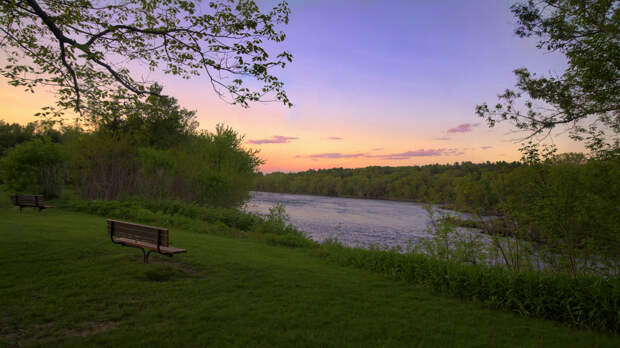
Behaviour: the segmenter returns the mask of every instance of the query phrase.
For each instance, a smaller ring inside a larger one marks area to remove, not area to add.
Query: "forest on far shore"
[[[474,221],[448,221],[468,227],[477,227],[492,235],[500,234],[544,244],[556,253],[570,255],[574,259],[568,264],[569,273],[579,273],[577,260],[587,254],[594,257],[606,256],[610,260],[617,260],[620,248],[620,161],[617,152],[609,152],[602,156],[588,156],[578,153],[556,154],[556,148],[527,143],[521,149],[523,156],[520,162],[489,162],[476,164],[469,162],[402,167],[370,167],[355,169],[338,168],[307,171],[287,174],[278,172],[260,176],[254,188],[259,191],[344,197],[412,201],[439,204],[458,210],[473,213]],[[480,217],[484,215],[494,215],[493,223]]]

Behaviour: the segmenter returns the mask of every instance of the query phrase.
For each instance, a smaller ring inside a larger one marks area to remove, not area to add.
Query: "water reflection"
[[[317,196],[260,192],[252,192],[252,197],[246,204],[245,209],[250,212],[262,214],[268,214],[271,207],[279,203],[283,204],[290,217],[291,223],[299,229],[306,232],[312,239],[320,242],[328,238],[336,238],[345,245],[367,247],[371,245],[406,248],[410,240],[413,244],[420,238],[427,238],[426,228],[430,223],[429,217],[422,205],[417,203],[374,200],[341,198]]]

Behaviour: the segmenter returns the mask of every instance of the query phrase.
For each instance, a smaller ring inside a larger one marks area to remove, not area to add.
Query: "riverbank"
[[[218,236],[170,227],[171,245],[188,249],[188,253],[170,259],[154,255],[150,264],[142,265],[140,251],[112,244],[106,234],[104,217],[65,211],[57,208],[40,213],[27,209],[22,214],[4,204],[0,209],[0,232],[5,237],[0,249],[3,313],[0,319],[0,344],[11,345],[74,346],[125,346],[129,345],[180,346],[210,345],[217,346],[414,346],[618,346],[619,337],[588,331],[574,330],[550,321],[518,317],[510,313],[488,309],[481,305],[435,295],[428,289],[411,283],[387,279],[384,275],[327,262],[309,249],[274,246],[261,240],[234,235]]]

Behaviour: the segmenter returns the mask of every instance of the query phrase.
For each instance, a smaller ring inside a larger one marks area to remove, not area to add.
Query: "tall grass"
[[[453,261],[434,259],[422,254],[412,253],[402,253],[386,250],[371,250],[345,247],[337,243],[331,242],[314,251],[321,257],[342,265],[348,265],[381,273],[392,278],[424,285],[436,292],[450,295],[466,300],[480,302],[493,308],[511,311],[523,316],[544,318],[559,321],[575,327],[584,327],[613,332],[620,332],[620,279],[616,277],[607,279],[593,276],[581,276],[574,278],[568,275],[549,274],[538,272],[512,272],[501,267],[458,263]]]
[[[57,206],[68,210],[103,216],[110,218],[124,219],[149,224],[159,225],[165,227],[177,227],[203,233],[234,236],[257,237],[270,243],[298,247],[315,247],[319,244],[306,237],[304,233],[294,228],[274,212],[266,217],[229,208],[203,206],[187,203],[177,200],[153,200],[135,196],[121,201],[112,201],[98,200],[88,201],[66,198],[52,202]]]

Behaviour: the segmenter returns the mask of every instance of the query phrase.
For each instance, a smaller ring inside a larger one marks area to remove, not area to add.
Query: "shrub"
[[[31,141],[20,144],[11,149],[7,150],[6,154],[0,161],[0,169],[3,181],[8,189],[15,193],[24,193],[41,194],[51,198],[59,196],[64,182],[64,158],[60,146],[48,140],[36,139]]]
[[[296,247],[316,247],[317,243],[308,239],[304,233],[281,221],[276,221],[268,217],[263,218],[258,215],[244,212],[230,208],[201,206],[172,200],[151,200],[136,196],[132,196],[123,201],[113,201],[95,200],[91,201],[73,200],[55,202],[56,206],[70,210],[113,218],[133,220],[137,222],[153,224],[169,227],[179,227],[203,233],[208,233],[220,235],[234,233],[230,230],[256,233],[270,243]]]

